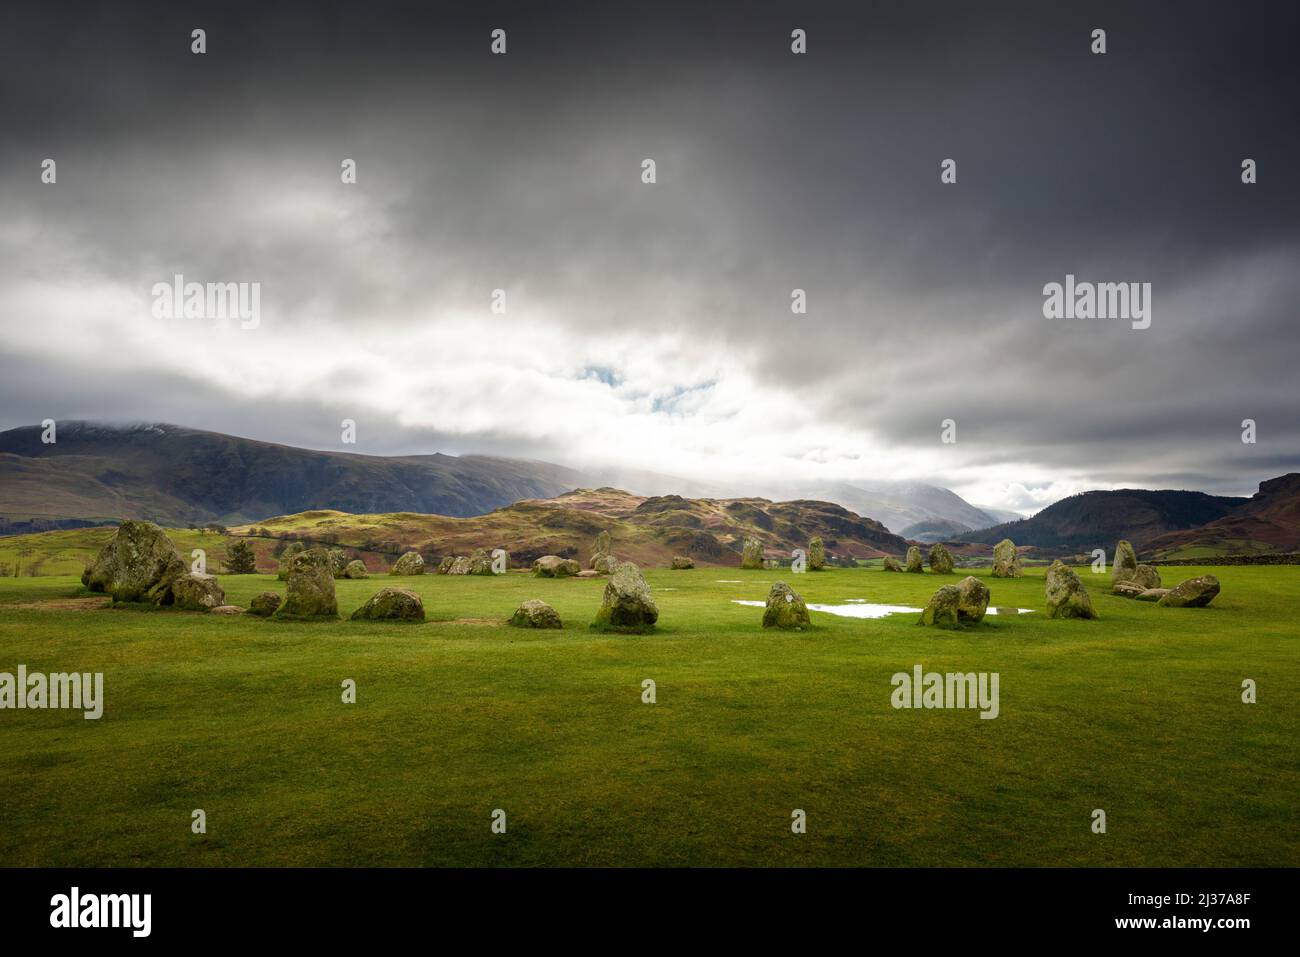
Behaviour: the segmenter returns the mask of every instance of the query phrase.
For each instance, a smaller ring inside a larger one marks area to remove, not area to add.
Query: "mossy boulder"
[[[348,579],[364,579],[369,577],[367,568],[362,560],[356,559],[349,562],[344,571],[344,577]]]
[[[521,627],[545,629],[557,629],[562,628],[562,621],[557,611],[550,604],[538,599],[529,599],[520,604],[511,618],[509,624],[516,627]]]
[[[274,614],[276,618],[300,620],[336,619],[338,615],[332,559],[327,549],[315,546],[290,558],[285,599]]]
[[[369,599],[351,615],[351,620],[390,620],[420,622],[425,621],[425,614],[421,597],[411,589],[398,586],[387,586],[382,588]]]
[[[1208,574],[1186,580],[1180,583],[1157,601],[1157,607],[1205,607],[1220,593],[1220,583],[1216,576]]]
[[[399,557],[390,569],[389,574],[395,576],[408,576],[423,575],[425,568],[425,563],[423,558],[417,551],[408,551]]]
[[[224,592],[214,575],[190,572],[179,576],[172,583],[172,603],[176,608],[185,610],[208,611],[225,604]]]
[[[804,600],[792,587],[783,582],[775,582],[772,586],[766,601],[762,624],[763,628],[802,629],[810,626],[810,616]]]
[[[1159,572],[1155,566],[1148,564],[1137,564],[1132,582],[1146,589],[1160,588],[1162,584]]]
[[[741,569],[761,569],[765,567],[762,543],[755,539],[746,539],[743,544],[741,565]]]
[[[470,556],[452,556],[450,563],[447,564],[445,572],[440,573],[453,576],[462,576],[471,574],[473,566]],[[438,570],[442,569],[441,562]]]
[[[343,549],[337,548],[328,549],[332,564],[332,571],[335,578],[338,579],[346,577],[346,571],[349,561],[347,554]]]
[[[968,576],[956,584],[959,592],[958,613],[958,620],[962,623],[977,623],[982,621],[986,614],[990,598],[990,591],[983,581],[973,576]]]
[[[282,598],[278,593],[269,591],[260,593],[251,600],[249,606],[249,613],[261,617],[270,617],[282,603]]]
[[[909,547],[906,556],[906,572],[911,573],[924,573],[921,549],[914,545]]]
[[[956,584],[948,584],[941,587],[932,595],[922,613],[919,624],[949,629],[958,628],[961,593]]]
[[[888,572],[903,572],[903,566],[898,560],[891,556],[887,556],[883,559],[882,570]]]
[[[808,567],[810,571],[819,571],[825,569],[826,559],[825,549],[823,541],[820,536],[814,536],[810,541],[808,551]]]
[[[466,574],[472,575],[489,576],[493,574],[491,553],[487,550],[482,548],[473,550],[467,561],[468,566]]]
[[[602,554],[594,557],[591,565],[591,569],[599,574],[611,574],[617,568],[619,561],[611,554]]]
[[[653,599],[650,588],[639,568],[631,562],[622,562],[615,570],[606,583],[602,601],[592,625],[594,629],[634,633],[643,633],[653,630],[659,616],[659,611]]]
[[[992,573],[993,577],[1006,578],[1022,577],[1023,573],[1018,552],[1014,542],[1009,539],[1004,539],[994,546],[994,552]]]
[[[122,523],[109,541],[83,573],[81,581],[89,590],[108,594],[116,602],[150,602],[161,605],[172,604],[172,586],[175,580],[187,573],[187,568],[173,544],[162,529],[150,521],[130,520]]]
[[[1134,549],[1130,542],[1126,540],[1120,540],[1117,545],[1112,570],[1112,584],[1124,581],[1131,581],[1135,579],[1138,565]]]
[[[693,558],[686,556],[674,556],[671,561],[671,569],[676,570],[683,570],[696,568]]]
[[[1048,618],[1058,618],[1093,619],[1097,617],[1089,595],[1077,573],[1058,559],[1047,570],[1045,582],[1045,590]]]
[[[582,570],[580,564],[575,560],[553,555],[540,556],[533,562],[532,569],[533,574],[538,577],[558,578],[575,576]]]
[[[287,580],[290,560],[293,556],[306,550],[307,546],[302,541],[292,541],[286,545],[280,556],[277,576],[279,580]]]
[[[948,549],[941,543],[934,543],[930,550],[928,558],[929,567],[933,573],[944,574],[949,574],[953,572],[954,565],[952,556]]]

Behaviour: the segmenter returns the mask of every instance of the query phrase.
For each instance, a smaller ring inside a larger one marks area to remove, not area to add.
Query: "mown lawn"
[[[919,627],[912,615],[857,621],[815,612],[809,632],[776,634],[760,629],[761,611],[730,600],[763,598],[776,573],[717,569],[647,572],[662,611],[659,633],[638,638],[590,633],[603,582],[530,578],[402,578],[422,593],[431,622],[412,626],[359,623],[299,624],[165,611],[40,609],[31,604],[81,593],[73,576],[0,580],[0,671],[103,671],[107,707],[99,722],[68,711],[0,711],[0,862],[18,865],[1300,865],[1300,569],[1284,567],[1165,568],[1166,585],[1209,569],[1221,578],[1224,593],[1208,609],[1165,609],[1104,595],[1103,580],[1081,571],[1103,618],[1093,623],[1004,616],[955,635]],[[920,663],[926,670],[999,672],[1001,715],[984,721],[975,710],[894,710],[890,676]],[[859,568],[791,578],[809,601],[870,600],[919,606],[944,579]],[[567,622],[560,632],[525,632],[500,623],[529,596],[552,602]],[[1021,581],[987,579],[996,604],[1043,609],[1041,567]],[[229,601],[243,605],[259,590],[284,588],[271,576],[221,576]],[[341,611],[347,615],[390,578],[338,582]],[[1242,679],[1258,682],[1258,704],[1241,703]],[[190,833],[194,808],[207,811],[207,835]],[[357,704],[339,701],[346,677],[358,683]],[[795,807],[807,812],[807,834],[790,832]],[[1107,834],[1091,833],[1094,808],[1107,812]],[[657,682],[657,704],[641,703],[645,678]],[[496,807],[508,814],[505,835],[489,829]]]

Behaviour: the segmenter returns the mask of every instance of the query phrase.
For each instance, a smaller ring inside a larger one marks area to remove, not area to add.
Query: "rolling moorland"
[[[210,569],[217,571],[234,536],[253,544],[259,570],[270,572],[278,567],[277,553],[287,538],[342,547],[374,572],[384,572],[401,552],[419,550],[432,565],[445,555],[468,554],[478,547],[507,549],[513,564],[527,566],[541,554],[586,558],[597,533],[610,531],[617,557],[644,565],[667,565],[674,555],[687,555],[702,564],[738,565],[744,538],[758,539],[773,557],[789,558],[792,548],[806,547],[811,536],[821,535],[831,556],[860,559],[905,554],[908,543],[873,521],[826,502],[768,502],[762,499],[696,500],[673,496],[647,498],[604,487],[596,490],[580,489],[548,500],[526,500],[473,519],[414,513],[356,515],[330,510],[317,510],[230,528],[231,535],[172,529],[168,533],[183,556],[200,547],[207,553]],[[0,537],[0,574],[13,575],[78,574],[114,534],[114,527],[99,527]]]

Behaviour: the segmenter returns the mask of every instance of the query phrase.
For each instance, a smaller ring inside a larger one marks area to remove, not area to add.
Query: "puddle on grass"
[[[864,599],[849,599],[846,604],[833,605],[829,604],[807,604],[809,610],[823,612],[843,617],[859,619],[878,619],[894,614],[919,614],[924,610],[917,607],[875,603],[868,602]],[[1005,608],[988,608],[987,615],[1008,615],[1028,613],[1034,609]],[[765,607],[766,601],[744,600],[733,600],[733,603],[751,607]]]

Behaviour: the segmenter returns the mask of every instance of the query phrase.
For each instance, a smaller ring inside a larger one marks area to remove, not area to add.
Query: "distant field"
[[[913,615],[859,621],[815,612],[813,631],[775,634],[759,628],[762,611],[731,600],[764,598],[774,573],[714,568],[647,572],[662,612],[660,632],[644,637],[601,636],[587,630],[603,589],[602,581],[427,576],[400,580],[422,593],[432,622],[413,626],[343,622],[311,625],[165,611],[52,609],[38,604],[82,594],[74,576],[0,580],[0,671],[103,671],[108,705],[99,722],[68,711],[0,711],[0,858],[10,865],[1230,865],[1300,865],[1300,625],[1300,570],[1287,567],[1220,567],[1223,594],[1207,609],[1164,609],[1103,594],[1103,579],[1081,570],[1103,618],[1093,623],[1004,616],[958,634],[921,628]],[[1001,716],[982,721],[975,710],[894,710],[890,677],[917,664],[934,671],[998,671]],[[919,606],[947,576],[892,574],[866,567],[791,577],[809,601],[835,603],[854,598]],[[529,596],[551,601],[567,622],[561,632],[525,632],[500,623]],[[986,578],[996,604],[1043,609],[1042,570],[1017,581]],[[229,600],[244,606],[257,591],[284,589],[272,576],[221,576]],[[347,615],[389,578],[338,582],[341,611]],[[1240,686],[1247,676],[1258,682],[1259,704],[1242,704]],[[357,704],[339,702],[344,678],[358,682]],[[194,808],[207,811],[208,834],[189,831]],[[791,811],[807,812],[807,834],[791,834]],[[1089,830],[1094,808],[1107,811],[1107,834]],[[508,833],[493,835],[489,815],[506,810]],[[657,682],[657,704],[640,702],[645,678]],[[1203,569],[1164,569],[1167,584]]]

